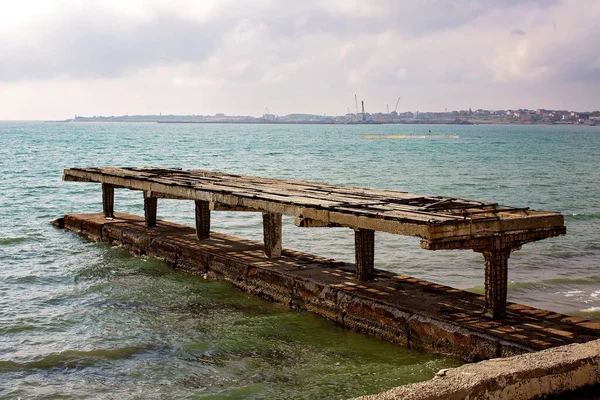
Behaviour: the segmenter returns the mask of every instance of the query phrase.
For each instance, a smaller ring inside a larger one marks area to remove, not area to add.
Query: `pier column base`
[[[500,245],[500,239],[498,239],[496,245],[492,248],[481,251],[484,257],[485,263],[485,305],[484,314],[494,319],[501,319],[506,316],[507,291],[508,275],[508,261],[512,248],[508,246],[504,247]]]
[[[263,231],[265,250],[265,254],[267,258],[275,259],[281,257],[282,245],[282,214],[276,213],[263,213]]]
[[[114,218],[114,185],[105,183],[102,183],[102,191],[103,213],[105,218]]]
[[[355,229],[355,250],[356,272],[356,278],[360,281],[365,281],[372,280],[374,276],[374,231],[365,229]]]
[[[145,223],[146,227],[155,227],[157,219],[157,197],[152,197],[150,193],[145,191],[144,194],[144,203],[145,219]]]
[[[199,240],[209,239],[210,235],[210,214],[209,201],[195,200],[195,210],[196,230],[197,236]]]

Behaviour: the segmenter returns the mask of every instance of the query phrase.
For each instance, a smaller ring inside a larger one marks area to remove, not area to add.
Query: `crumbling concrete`
[[[281,251],[281,215],[293,216],[299,227],[330,226],[344,226],[355,230],[356,277],[359,281],[373,280],[374,232],[379,231],[421,237],[421,247],[432,250],[447,249],[473,250],[483,253],[485,260],[485,278],[486,316],[496,320],[506,317],[508,262],[510,252],[519,249],[526,243],[565,234],[564,218],[560,213],[503,206],[491,202],[438,196],[432,197],[397,191],[351,187],[311,182],[244,176],[211,171],[152,168],[99,167],[65,169],[63,179],[67,181],[102,183],[104,217],[112,217],[114,209],[114,191],[116,187],[143,191],[147,227],[153,227],[156,219],[156,199],[163,198],[196,201],[196,227],[199,240],[209,239],[210,229],[210,209],[253,211],[263,213],[263,222],[265,253],[268,258],[279,258]]]
[[[330,319],[343,326],[415,349],[456,356],[470,362],[531,352],[572,343],[589,341],[600,338],[600,324],[593,322],[513,303],[507,303],[507,316],[501,320],[491,320],[484,315],[485,301],[483,296],[401,275],[375,269],[372,280],[365,282],[356,279],[355,265],[286,249],[282,250],[280,258],[266,258],[262,243],[210,232],[210,237],[199,241],[195,229],[164,221],[157,221],[156,227],[147,228],[143,217],[116,213],[112,219],[106,219],[103,214],[68,215],[62,220],[56,221],[56,225],[82,234],[93,240],[100,240],[129,249],[133,252],[163,259],[175,268],[196,274],[205,274],[210,277],[227,280],[243,290],[297,309],[307,310]]]
[[[394,399],[411,400],[454,400],[477,399],[512,400],[523,400],[543,398],[546,396],[573,391],[582,387],[600,384],[600,339],[582,344],[573,344],[527,354],[484,361],[455,368],[440,371],[434,378],[428,381],[398,387],[379,394],[360,397],[359,400],[390,400]]]

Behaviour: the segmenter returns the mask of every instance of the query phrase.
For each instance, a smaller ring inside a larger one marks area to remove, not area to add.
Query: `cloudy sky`
[[[367,112],[385,111],[387,103],[392,110],[401,95],[399,111],[439,111],[457,109],[558,108],[582,111],[600,109],[600,1],[596,0],[271,0],[180,0],[0,0],[0,119],[63,119],[78,115],[169,114],[198,114],[263,115],[266,106],[274,114],[282,115],[293,112],[343,114],[354,109],[354,93],[365,102]]]

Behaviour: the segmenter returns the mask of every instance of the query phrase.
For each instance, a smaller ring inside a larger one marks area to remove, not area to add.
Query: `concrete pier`
[[[195,229],[164,221],[157,221],[155,228],[148,228],[143,217],[119,213],[115,213],[113,219],[106,219],[102,213],[65,216],[54,224],[68,230],[80,233],[91,239],[121,246],[135,253],[161,258],[177,269],[229,281],[242,290],[296,309],[307,310],[332,320],[345,327],[415,349],[456,356],[470,362],[531,352],[568,344],[585,342],[600,338],[600,323],[508,302],[504,319],[494,321],[484,315],[485,297],[445,286],[377,269],[372,270],[372,280],[357,282],[355,265],[282,248],[280,258],[265,258],[263,243],[210,232],[210,238],[199,241]]]
[[[368,281],[373,279],[374,275],[374,260],[375,234],[374,230],[358,229],[355,232],[355,252],[356,278],[360,281]]]
[[[196,229],[196,233],[198,240],[204,240],[210,238],[210,219],[211,213],[209,205],[209,202],[201,200],[195,200],[195,211]]]
[[[144,190],[144,201],[145,223],[148,228],[156,226],[157,216],[157,198],[152,196],[150,192]]]
[[[282,245],[282,215],[279,213],[263,213],[263,233],[265,253],[266,257],[270,259],[273,259],[281,257]]]
[[[436,196],[425,196],[396,191],[337,186],[320,183],[243,176],[197,170],[104,167],[66,169],[64,180],[102,183],[103,212],[97,214],[67,215],[53,223],[58,227],[80,233],[89,238],[124,247],[135,253],[163,259],[176,269],[226,280],[242,290],[296,309],[311,311],[348,328],[416,349],[456,356],[468,362],[509,357],[441,372],[436,379],[377,395],[372,399],[410,398],[425,399],[493,398],[530,399],[600,383],[600,362],[598,355],[600,324],[507,301],[508,261],[512,252],[531,242],[565,234],[564,218],[560,213],[502,206],[491,202]],[[375,268],[375,231],[421,237],[421,248],[432,250],[471,250],[482,254],[485,268],[485,296],[480,295]],[[282,215],[294,216],[297,227],[346,227],[355,231],[355,264],[346,263],[282,248]],[[229,236],[211,231],[211,210],[263,213],[263,243]],[[195,228],[157,220],[158,197],[195,201]],[[144,217],[114,212],[114,188],[144,191]]]
[[[432,250],[449,249],[473,250],[482,253],[485,259],[485,315],[492,319],[502,319],[506,314],[508,259],[510,252],[521,248],[524,244],[566,233],[563,216],[555,212],[502,206],[492,202],[437,196],[426,196],[397,191],[349,187],[319,183],[235,175],[201,170],[102,167],[98,168],[73,168],[64,170],[64,179],[70,181],[102,183],[104,216],[110,218],[114,213],[114,187],[145,191],[146,225],[151,228],[156,222],[156,197],[196,201],[196,230],[199,241],[210,237],[210,209],[263,212],[265,255],[269,258],[279,258],[281,250],[281,215],[293,215],[299,227],[348,227],[355,231],[356,278],[359,282],[373,279],[375,231],[421,237],[421,247]]]
[[[114,213],[114,185],[106,183],[102,183],[102,195],[103,211],[103,215],[107,218],[112,218]]]

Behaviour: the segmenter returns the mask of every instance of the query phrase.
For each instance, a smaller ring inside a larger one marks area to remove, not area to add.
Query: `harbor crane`
[[[364,106],[364,101],[361,101],[362,109],[362,121],[366,121],[366,116]]]
[[[394,112],[397,112],[398,107],[401,97],[398,97],[398,99],[394,109]]]

